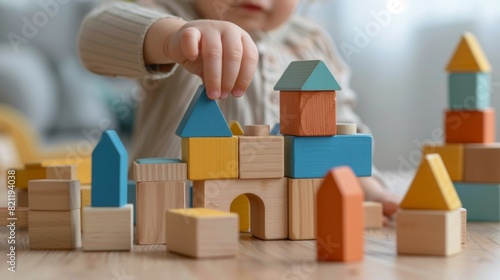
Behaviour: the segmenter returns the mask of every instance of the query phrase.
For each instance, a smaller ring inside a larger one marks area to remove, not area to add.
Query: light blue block
[[[341,88],[324,62],[320,60],[314,60],[310,61],[297,61],[291,62],[273,89],[280,91],[330,91],[341,90]]]
[[[133,219],[135,225],[136,223],[136,182],[132,180],[129,180],[127,184],[127,203],[129,204],[133,204]]]
[[[463,207],[467,210],[467,219],[470,221],[500,221],[500,184],[491,184],[469,183],[462,183],[454,182],[456,190],[462,202]]]
[[[102,135],[92,154],[92,178],[91,205],[94,207],[121,207],[127,205],[127,152],[124,146],[116,132],[112,130],[105,130]]]
[[[285,176],[293,178],[323,178],[327,172],[333,167],[346,166],[350,166],[353,170],[356,176],[371,176],[372,172],[372,136],[365,134],[358,134],[356,135],[338,135],[331,137],[308,137],[284,136],[285,146]]]
[[[207,98],[205,86],[201,85],[195,94],[176,131],[176,135],[183,138],[196,137],[231,137],[232,133],[216,101]]]
[[[457,109],[484,109],[490,107],[490,95],[491,77],[489,73],[455,73],[449,75],[449,106],[452,110]]]

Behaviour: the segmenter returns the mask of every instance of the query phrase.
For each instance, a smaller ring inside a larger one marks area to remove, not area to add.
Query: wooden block
[[[30,249],[43,249],[47,250],[58,249],[73,249],[81,247],[81,234],[80,209],[68,211],[35,211],[29,210],[28,217],[29,243]]]
[[[464,208],[460,208],[461,220],[461,244],[465,244],[467,241],[467,210]]]
[[[112,130],[105,130],[102,135],[92,154],[92,206],[97,207],[120,207],[127,204],[127,175],[128,169],[127,156],[127,152],[116,132]]]
[[[435,256],[450,256],[460,253],[461,249],[461,218],[460,209],[450,211],[436,210],[410,210],[400,209],[397,214],[397,226],[396,230],[397,240],[397,250],[398,254],[426,255]]]
[[[291,62],[275,86],[273,90],[286,91],[316,91],[341,90],[341,88],[324,62],[320,60],[312,60],[310,61],[297,61]]]
[[[26,189],[18,189],[17,186],[15,190],[16,194],[16,207],[29,207],[29,203],[27,187]]]
[[[239,231],[242,232],[249,232],[250,230],[250,203],[246,195],[240,195],[232,202],[230,208],[230,212],[239,214]],[[192,191],[192,187],[190,190]]]
[[[491,106],[490,105],[491,77],[489,73],[456,73],[449,75],[449,92],[448,96],[449,100],[449,108],[456,110],[472,110],[485,109]]]
[[[231,131],[216,101],[210,100],[207,96],[205,86],[200,85],[185,113],[176,131],[176,135],[183,138],[194,137],[231,137],[232,135]]]
[[[80,209],[81,215],[83,218],[83,208],[84,208],[91,205],[91,187],[90,185],[86,185],[84,186],[80,186],[81,194],[81,207]],[[83,223],[83,219],[81,219],[81,226],[82,232],[84,227]]]
[[[482,111],[446,111],[445,116],[445,143],[491,143],[495,141],[495,110],[490,108]]]
[[[500,173],[498,167],[500,164],[500,143],[495,143],[493,144],[473,144],[465,145],[464,156],[464,177],[463,181],[467,182],[482,183],[493,183],[497,184],[500,183]]]
[[[51,180],[47,179],[45,180],[33,180],[29,181],[28,191],[29,197],[29,206],[30,210],[59,211],[63,211],[76,210],[81,208],[81,195],[80,182],[76,180]]]
[[[72,165],[76,166],[76,179],[80,181],[81,185],[90,185],[92,182],[91,177],[92,163],[92,158],[89,156],[84,157],[78,156],[71,156],[69,154],[67,158],[61,159],[51,159],[42,161],[42,166],[46,167],[53,166],[63,166]],[[46,179],[44,178],[38,178],[41,179]]]
[[[247,136],[269,136],[270,134],[270,126],[268,125],[246,125],[244,129],[244,135]]]
[[[364,253],[364,224],[363,191],[358,180],[350,167],[344,167],[333,168],[326,176],[323,181],[317,194],[317,206],[316,210],[317,232],[317,257],[318,261],[332,261],[349,262],[362,261]]]
[[[27,189],[28,185],[28,181],[31,180],[46,179],[47,171],[46,172],[46,167],[38,166],[40,167],[30,166],[30,168],[21,169],[17,169],[15,170],[16,182],[16,189]]]
[[[67,165],[65,166],[48,166],[46,169],[46,179],[59,180],[77,180],[76,171],[76,166],[72,165]]]
[[[500,221],[500,184],[491,184],[471,183],[455,182],[455,188],[463,204],[463,208],[467,209],[467,217],[468,221],[487,221],[496,222]]]
[[[83,251],[130,251],[133,246],[133,225],[132,221],[133,205],[127,204],[122,207],[85,207],[83,211],[83,222],[84,226],[83,237]]]
[[[134,179],[137,182],[171,181],[176,181],[187,180],[187,164],[180,159],[166,158],[151,158],[147,159],[139,159],[135,161],[133,165]]]
[[[423,146],[423,154],[439,154],[441,157],[448,173],[452,181],[463,181],[464,159],[464,144],[433,144]]]
[[[193,188],[194,197],[193,204],[194,207],[202,207],[229,212],[231,203],[239,196],[244,194],[248,197],[250,204],[251,234],[255,237],[267,240],[288,238],[288,203],[287,181],[285,177],[278,179],[249,179],[193,181]]]
[[[182,138],[182,160],[188,164],[188,180],[226,179],[229,178],[238,178],[238,137],[232,137],[198,138]]]
[[[336,134],[339,135],[352,135],[357,134],[357,127],[355,123],[337,123],[336,128]]]
[[[240,136],[244,135],[244,131],[239,122],[233,120],[228,123],[230,129],[232,133],[232,135],[236,136]]]
[[[0,207],[0,227],[9,226],[10,226],[13,221],[15,224],[15,228],[18,229],[23,229],[28,227],[28,211],[29,209],[25,207],[17,207],[16,206],[15,211],[11,211],[6,207]],[[13,215],[10,214],[12,213]]]
[[[364,214],[364,228],[367,229],[378,228],[382,228],[383,226],[383,208],[382,204],[378,202],[369,201],[365,201],[363,202]]]
[[[166,211],[166,222],[167,226],[166,235],[166,244],[169,251],[196,258],[225,257],[231,257],[237,255],[239,243],[238,224],[238,217],[236,214],[203,208],[192,208],[190,209],[174,209]]]
[[[284,136],[285,142],[285,176],[293,178],[321,178],[333,167],[346,166],[350,166],[357,176],[371,176],[372,168],[372,139],[371,135],[363,134],[355,135],[338,135],[331,137],[304,137]]]
[[[316,91],[312,92],[290,91],[284,92],[283,90],[280,94],[280,132],[285,135],[304,136],[331,136],[336,134],[336,91]]]
[[[131,180],[129,180],[127,184],[127,203],[133,205],[133,220],[134,226],[136,223],[136,214],[137,210],[136,197],[136,182]]]
[[[316,196],[323,179],[296,179],[288,178],[288,203],[289,239],[294,240],[309,240],[316,239],[316,223],[315,219],[316,203]]]
[[[164,182],[139,182],[137,185],[137,244],[165,244],[165,227],[164,221],[166,209],[186,208],[185,203],[185,181],[166,181]]]
[[[446,70],[453,73],[460,72],[491,72],[491,66],[479,43],[473,34],[466,32],[468,33],[464,33],[458,46],[448,65]]]
[[[422,161],[408,190],[400,205],[400,209],[415,209],[438,210],[454,210],[462,207],[461,202],[439,154],[428,154],[423,157]]]
[[[279,178],[284,177],[284,140],[282,136],[238,136],[239,148],[239,178],[243,179],[262,178]]]

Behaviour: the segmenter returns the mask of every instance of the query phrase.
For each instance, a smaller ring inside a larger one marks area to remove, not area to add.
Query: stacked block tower
[[[428,145],[423,148],[424,154],[435,153],[440,154],[464,206],[468,210],[468,220],[489,221],[500,221],[500,173],[498,169],[500,162],[500,145],[495,142],[495,110],[490,107],[491,67],[484,53],[475,37],[469,33],[465,33],[447,67],[449,74],[449,108],[445,113],[445,144],[439,145]]]

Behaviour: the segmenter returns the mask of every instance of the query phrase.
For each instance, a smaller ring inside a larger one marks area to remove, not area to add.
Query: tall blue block
[[[129,180],[127,183],[127,204],[133,204],[133,219],[135,225],[136,223],[136,182],[132,180]]]
[[[372,136],[365,134],[358,134],[356,135],[338,135],[331,137],[306,137],[284,136],[285,148],[285,176],[293,178],[323,178],[329,169],[340,166],[350,166],[357,176],[371,176],[372,172]]]
[[[467,219],[470,221],[500,221],[500,184],[490,184],[470,183],[454,182],[454,185],[459,196],[463,206],[467,211]]]
[[[124,146],[116,132],[112,130],[105,130],[102,135],[92,154],[92,180],[91,205],[94,207],[120,207],[127,204],[127,152]]]
[[[489,73],[454,73],[449,75],[449,106],[452,110],[475,109],[484,109],[490,107],[490,95],[491,77]]]

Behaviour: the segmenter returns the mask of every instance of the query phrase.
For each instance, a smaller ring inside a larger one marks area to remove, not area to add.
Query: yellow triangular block
[[[461,201],[447,172],[441,157],[437,154],[430,154],[425,155],[412,183],[400,206],[401,209],[415,209],[438,210],[454,210],[461,207]]]
[[[476,38],[473,34],[469,33],[465,33],[462,38],[452,58],[447,67],[447,72],[491,72],[491,66],[486,56]]]
[[[234,121],[234,120],[229,122],[229,127],[233,135],[237,136],[242,135],[244,135],[244,131],[242,127],[241,126],[238,121]]]

